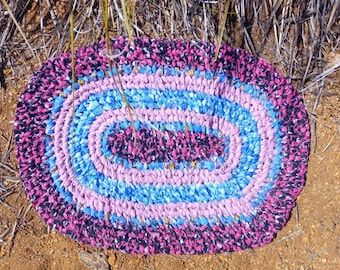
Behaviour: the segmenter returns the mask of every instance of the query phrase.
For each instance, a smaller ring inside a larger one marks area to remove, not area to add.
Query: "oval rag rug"
[[[133,47],[126,37],[111,39],[112,51],[106,51],[105,41],[76,50],[74,92],[72,88],[71,54],[66,53],[47,61],[33,76],[20,97],[17,108],[15,126],[16,150],[20,176],[29,198],[46,225],[84,244],[117,250],[133,254],[152,254],[157,253],[190,254],[229,252],[262,246],[271,242],[278,232],[287,222],[296,199],[304,186],[310,143],[310,134],[307,114],[300,96],[280,73],[268,63],[242,50],[223,45],[215,62],[216,45],[210,43],[142,38],[135,38]]]

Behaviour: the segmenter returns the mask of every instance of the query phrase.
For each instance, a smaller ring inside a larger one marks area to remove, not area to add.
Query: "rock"
[[[82,262],[83,262],[92,270],[109,270],[110,268],[109,264],[108,263],[106,255],[102,253],[98,252],[91,252],[82,250],[80,251],[79,252],[79,256]]]
[[[109,256],[108,261],[108,262],[112,269],[115,265],[116,260],[116,256],[117,255],[113,254]]]

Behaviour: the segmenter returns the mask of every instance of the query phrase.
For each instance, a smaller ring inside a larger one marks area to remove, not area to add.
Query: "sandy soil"
[[[149,270],[186,269],[295,269],[303,270],[311,269],[340,269],[340,113],[340,96],[339,85],[334,85],[324,92],[335,94],[321,96],[316,114],[316,145],[314,139],[310,156],[306,186],[297,200],[297,206],[293,209],[291,219],[285,228],[279,232],[276,239],[270,244],[261,248],[234,253],[214,255],[188,256],[159,255],[153,256],[135,256],[83,246],[65,237],[57,232],[51,231],[45,226],[31,206],[20,183],[15,187],[15,192],[3,201],[0,196],[0,237],[7,232],[4,241],[0,241],[0,269],[124,269],[145,269]],[[7,142],[11,135],[17,100],[20,93],[38,65],[34,64],[31,74],[12,74],[9,69],[5,71],[8,82],[8,91],[0,90],[0,159],[4,158],[4,153],[7,148]],[[314,94],[306,94],[305,99],[306,106],[309,111],[313,110],[315,99]],[[8,160],[15,167],[14,149],[11,150]],[[7,181],[8,186],[13,184]],[[339,77],[339,72],[334,77]]]

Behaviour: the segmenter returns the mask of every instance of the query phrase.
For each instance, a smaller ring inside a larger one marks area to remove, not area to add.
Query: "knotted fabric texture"
[[[33,76],[21,95],[18,103],[14,128],[19,172],[28,197],[45,223],[54,229],[84,244],[135,254],[169,253],[174,254],[195,254],[229,252],[262,246],[271,242],[278,232],[287,222],[296,199],[304,186],[310,143],[310,133],[307,115],[301,98],[288,81],[271,65],[243,50],[222,45],[215,62],[216,45],[211,43],[141,38],[134,38],[134,47],[124,36],[111,40],[111,50],[107,50],[104,41],[76,50],[74,91],[72,91],[72,79],[71,55],[66,53],[48,60]]]

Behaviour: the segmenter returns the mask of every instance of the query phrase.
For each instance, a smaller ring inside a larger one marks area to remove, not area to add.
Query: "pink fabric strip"
[[[107,127],[118,121],[130,120],[125,108],[122,109],[106,111],[98,117],[92,124],[89,129],[88,148],[89,146],[90,157],[94,164],[97,170],[112,179],[118,179],[126,182],[130,184],[168,184],[172,185],[199,184],[206,182],[218,182],[227,181],[231,176],[232,170],[236,167],[241,156],[241,140],[238,127],[228,122],[224,119],[218,119],[216,116],[210,117],[214,122],[219,121],[219,129],[223,135],[230,135],[230,154],[227,160],[219,168],[212,171],[196,169],[192,168],[183,170],[170,169],[164,170],[149,170],[143,171],[136,169],[126,169],[122,164],[107,163],[107,157],[104,157],[101,150],[101,134],[105,131]],[[191,119],[191,122],[209,128],[209,123],[203,119],[202,114],[178,109],[159,109],[155,110],[138,108],[133,110],[138,119],[147,119],[150,121],[154,121],[160,117],[168,121],[173,122],[175,117],[177,121],[185,122],[185,119]]]
[[[156,89],[168,89],[179,90],[183,89],[210,94],[219,94],[223,97],[240,104],[243,107],[249,110],[257,122],[257,126],[261,137],[261,147],[259,161],[259,166],[254,175],[254,179],[249,186],[243,190],[244,197],[239,199],[235,198],[223,200],[219,202],[197,203],[176,203],[149,205],[116,199],[109,199],[81,186],[77,180],[70,165],[71,158],[67,156],[68,150],[67,140],[64,136],[68,131],[71,117],[66,117],[72,102],[72,97],[68,96],[63,105],[56,121],[55,132],[55,140],[53,149],[56,155],[56,164],[58,168],[62,185],[66,188],[73,194],[73,198],[78,204],[90,207],[95,210],[121,215],[127,218],[136,217],[141,220],[149,218],[161,219],[162,218],[175,218],[179,216],[185,216],[189,217],[196,216],[221,216],[222,214],[226,216],[240,214],[248,215],[254,210],[250,203],[256,197],[262,186],[271,181],[268,177],[272,159],[274,154],[275,141],[274,132],[271,126],[271,120],[262,102],[243,92],[242,89],[236,89],[232,86],[226,83],[220,83],[218,79],[211,80],[186,76],[177,77],[175,76],[163,76],[147,74],[134,74],[121,76],[122,83],[124,88],[133,88],[142,90],[144,87]],[[75,93],[75,103],[76,105],[87,98],[92,93],[99,93],[108,89],[113,89],[115,84],[112,78],[107,78],[97,82],[92,82],[81,87]],[[208,115],[201,115],[206,122],[210,120]],[[218,123],[212,123],[212,128],[217,128]],[[109,161],[104,165],[109,167]]]

